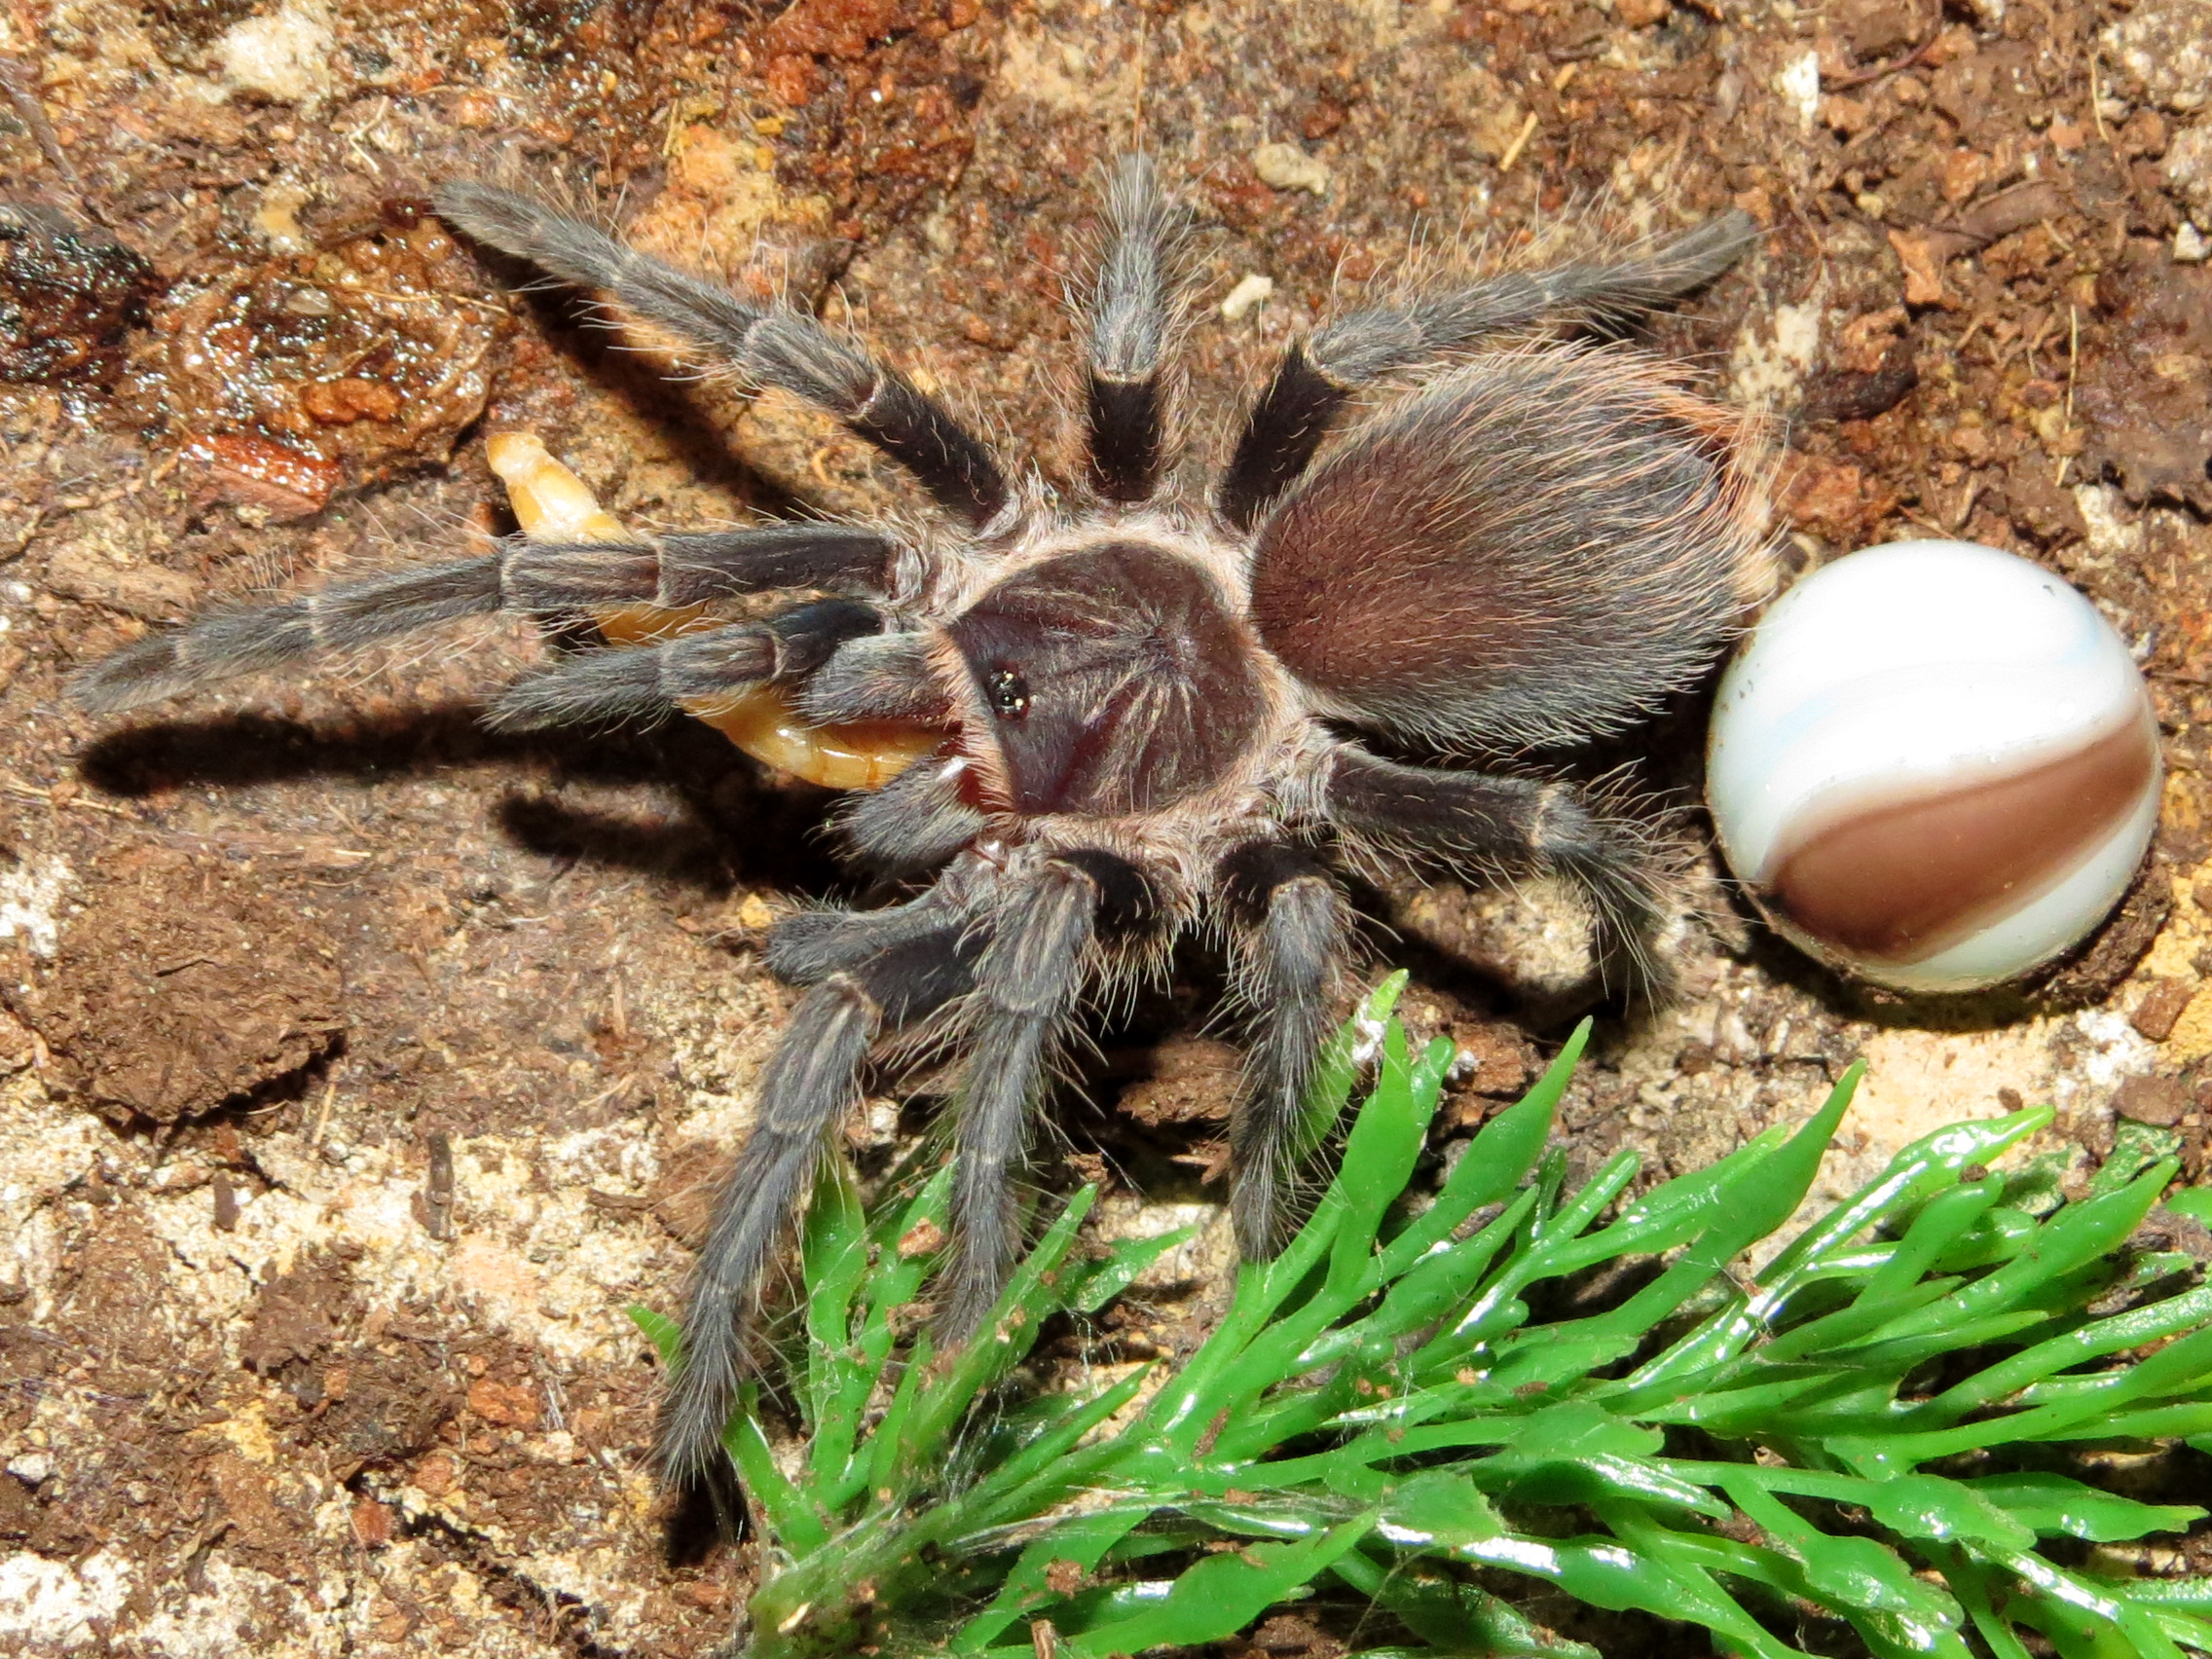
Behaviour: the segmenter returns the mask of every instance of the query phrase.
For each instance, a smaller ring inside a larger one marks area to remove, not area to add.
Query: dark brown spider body
[[[1257,631],[1289,671],[1346,719],[1448,745],[1497,747],[1579,741],[1625,724],[1693,677],[1763,583],[1763,567],[1713,557],[1759,535],[1763,484],[1740,419],[1693,397],[1646,360],[1557,350],[1483,358],[1444,373],[1369,424],[1311,472],[1307,483],[1260,529],[1253,563],[1251,613]]]
[[[1242,1251],[1263,1256],[1284,1240],[1309,1074],[1337,1015],[1351,921],[1331,864],[1369,869],[1419,860],[1493,876],[1549,871],[1578,884],[1598,921],[1605,970],[1630,990],[1653,988],[1667,885],[1648,826],[1566,784],[1507,771],[1405,764],[1363,749],[1355,730],[1477,757],[1611,733],[1706,671],[1767,578],[1762,455],[1750,426],[1633,351],[1480,346],[1545,320],[1625,320],[1725,271],[1751,238],[1740,214],[1604,259],[1501,275],[1345,316],[1286,352],[1209,497],[1176,469],[1165,350],[1178,314],[1181,216],[1137,160],[1116,172],[1088,305],[1085,489],[1063,501],[1034,476],[1009,480],[988,449],[908,382],[796,312],[753,306],[508,191],[457,183],[439,197],[445,218],[480,241],[587,287],[748,378],[809,397],[912,472],[940,512],[922,532],[813,522],[585,543],[514,540],[496,556],[368,578],[270,607],[214,612],[89,669],[75,689],[89,705],[127,708],[237,673],[502,608],[557,621],[677,612],[775,589],[817,592],[756,622],[575,656],[508,689],[491,715],[504,725],[618,720],[716,708],[772,686],[816,726],[944,734],[942,744],[839,813],[852,861],[912,895],[883,908],[804,910],[774,929],[768,965],[806,992],[761,1080],[757,1116],[719,1198],[684,1314],[685,1356],[662,1413],[659,1455],[672,1480],[711,1476],[767,1265],[873,1054],[940,1044],[968,1055],[956,1104],[948,1336],[970,1333],[1001,1293],[1021,1239],[1015,1180],[1052,1067],[1082,1007],[1163,967],[1178,934],[1201,928],[1226,940],[1251,1035],[1246,1086],[1231,1119],[1231,1210]],[[1358,395],[1396,376],[1412,388],[1333,438]]]
[[[1132,540],[1113,540],[1050,557],[994,585],[944,629],[968,673],[971,722],[979,735],[967,751],[985,780],[989,800],[1022,816],[1074,814],[1114,819],[1167,808],[1222,782],[1243,756],[1267,712],[1267,697],[1251,629],[1235,614],[1230,598],[1203,568],[1168,549]]]

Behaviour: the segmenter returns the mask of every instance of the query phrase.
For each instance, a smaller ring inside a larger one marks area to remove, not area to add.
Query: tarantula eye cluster
[[[992,710],[1001,719],[1015,720],[1024,718],[1029,708],[1028,683],[1021,674],[1010,668],[1001,668],[989,672],[987,687]]]
[[[824,780],[865,786],[840,818],[851,858],[911,895],[882,907],[805,911],[774,931],[769,966],[806,991],[762,1080],[756,1123],[723,1185],[684,1314],[685,1360],[664,1406],[658,1454],[672,1480],[708,1475],[741,1373],[765,1269],[873,1054],[897,1041],[947,1044],[967,1054],[956,1102],[947,1336],[970,1332],[1004,1286],[1021,1237],[1016,1178],[1054,1059],[1087,1000],[1161,967],[1176,937],[1202,928],[1228,939],[1250,1035],[1246,1081],[1231,1121],[1231,1208],[1241,1250],[1264,1256],[1285,1238],[1308,1077],[1334,1019],[1352,921],[1335,870],[1425,860],[1482,875],[1564,874],[1587,894],[1615,983],[1650,990],[1666,886],[1648,826],[1567,784],[1493,766],[1411,764],[1391,752],[1494,756],[1615,733],[1706,671],[1768,581],[1764,457],[1751,423],[1693,394],[1678,374],[1636,351],[1541,343],[1538,327],[1633,319],[1722,273],[1753,240],[1740,213],[1598,258],[1445,286],[1337,318],[1284,354],[1208,490],[1173,451],[1169,368],[1187,219],[1135,158],[1114,170],[1085,313],[1087,478],[1073,500],[1007,471],[975,434],[900,374],[795,311],[760,306],[670,268],[534,201],[479,182],[448,185],[438,211],[473,240],[612,302],[754,382],[807,397],[907,470],[938,510],[927,533],[816,520],[645,537],[583,516],[482,558],[373,576],[275,605],[216,611],[93,666],[75,684],[82,703],[113,710],[457,617],[507,609],[641,643],[576,654],[506,690],[491,718],[521,726],[700,712],[771,759],[778,730],[812,761],[848,728],[871,762]],[[771,592],[807,594],[749,624],[692,626],[714,602]],[[1351,406],[1388,382],[1404,388],[1356,421]]]

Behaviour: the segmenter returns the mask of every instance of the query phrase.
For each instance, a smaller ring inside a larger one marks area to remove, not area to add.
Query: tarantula
[[[631,605],[681,608],[781,589],[830,595],[640,649],[585,650],[507,690],[491,718],[521,726],[640,717],[773,682],[811,722],[900,721],[942,730],[942,743],[841,818],[852,860],[914,894],[883,907],[803,911],[773,930],[768,965],[806,990],[762,1079],[756,1122],[719,1192],[683,1317],[684,1357],[660,1416],[657,1456],[668,1480],[706,1478],[742,1372],[763,1274],[873,1051],[917,1031],[961,1048],[946,1326],[971,1333],[1005,1285],[1021,1239],[1016,1179],[1049,1073],[1082,1003],[1158,968],[1177,934],[1204,927],[1225,935],[1252,1031],[1245,1085],[1230,1122],[1230,1203],[1240,1251],[1261,1258],[1284,1241],[1308,1075],[1333,1020],[1350,916],[1330,867],[1425,859],[1491,875],[1552,871],[1580,884],[1613,974],[1649,989],[1666,888],[1647,824],[1562,781],[1386,758],[1350,734],[1464,756],[1583,741],[1620,729],[1703,673],[1768,580],[1763,453],[1751,421],[1694,396],[1678,374],[1637,352],[1545,343],[1537,324],[1620,322],[1678,297],[1727,269],[1754,236],[1741,213],[1599,260],[1503,274],[1350,313],[1289,348],[1249,412],[1210,497],[1178,477],[1169,348],[1181,314],[1188,222],[1140,157],[1110,173],[1103,240],[1086,293],[1085,477],[1073,503],[1003,466],[960,420],[900,374],[794,309],[751,304],[524,197],[476,181],[445,186],[437,210],[473,240],[587,289],[754,383],[808,398],[910,472],[937,511],[915,530],[815,521],[567,545],[514,538],[494,555],[350,582],[281,604],[216,611],[92,665],[74,683],[79,702],[110,710],[452,618],[505,609],[564,624]],[[1410,371],[1410,384],[1330,443],[1354,401]]]

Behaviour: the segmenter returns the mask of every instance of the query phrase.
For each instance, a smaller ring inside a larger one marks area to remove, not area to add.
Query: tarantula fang
[[[1753,422],[1695,396],[1676,371],[1632,350],[1566,346],[1538,328],[1633,319],[1724,272],[1755,235],[1737,212],[1604,258],[1498,274],[1351,313],[1289,348],[1247,415],[1211,497],[1190,487],[1175,450],[1170,348],[1181,314],[1187,218],[1134,157],[1110,174],[1102,246],[1086,292],[1085,476],[1069,495],[1008,472],[953,413],[812,316],[703,282],[532,200],[481,182],[448,184],[438,211],[475,241],[588,290],[748,381],[810,399],[909,472],[939,511],[919,530],[813,521],[620,539],[517,537],[490,556],[353,580],[274,606],[216,610],[90,667],[73,687],[84,705],[114,710],[452,618],[507,609],[563,624],[790,589],[827,595],[741,623],[575,656],[508,689],[491,718],[523,726],[716,709],[770,685],[813,725],[868,720],[918,729],[925,755],[843,809],[839,830],[856,864],[919,890],[887,907],[803,911],[774,929],[768,964],[805,991],[761,1080],[756,1120],[720,1190],[684,1312],[684,1359],[663,1404],[656,1452],[666,1480],[712,1478],[768,1263],[872,1056],[897,1042],[954,1045],[968,1054],[956,1102],[948,1334],[972,1332],[1005,1285],[1021,1237],[1016,1177],[1053,1061],[1083,1003],[1159,970],[1176,935],[1202,926],[1225,936],[1252,1031],[1246,1082],[1230,1121],[1232,1218],[1244,1255],[1266,1256],[1285,1239],[1306,1082],[1333,1019],[1351,921],[1331,862],[1366,870],[1422,860],[1487,875],[1554,871],[1587,894],[1612,975],[1650,989],[1666,884],[1647,825],[1568,784],[1510,770],[1409,763],[1360,742],[1468,756],[1584,741],[1621,729],[1706,671],[1768,580],[1765,456]],[[1352,403],[1395,381],[1405,388],[1340,431]]]

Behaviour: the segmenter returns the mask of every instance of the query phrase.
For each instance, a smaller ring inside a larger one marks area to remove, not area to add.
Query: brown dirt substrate
[[[1201,216],[1193,441],[1212,457],[1272,352],[1327,308],[1386,288],[1415,239],[1497,238],[1576,211],[1642,231],[1742,205],[1766,232],[1757,252],[1654,338],[1782,420],[1788,561],[1801,569],[1864,541],[1940,533],[2014,548],[2066,573],[2144,650],[2171,776],[2158,859],[2117,931],[2045,992],[1936,1007],[1865,996],[1818,972],[1726,905],[1687,948],[1684,1002],[1643,1023],[1607,1023],[1564,1114],[1578,1162],[1635,1144],[1668,1174],[1805,1111],[1861,1053],[1873,1080],[1824,1184],[1836,1190],[1937,1122],[2050,1098],[2076,1181],[2123,1135],[2162,1134],[2201,1172],[2212,1089],[2212,105],[2204,1],[1936,0],[1266,3],[1261,0],[800,0],[793,5],[49,0],[0,18],[20,97],[0,115],[0,1651],[513,1656],[706,1653],[728,1636],[752,1553],[671,1554],[643,1462],[654,1373],[621,1307],[676,1301],[719,1152],[737,1136],[789,999],[759,969],[761,930],[783,903],[848,890],[820,837],[826,797],[763,776],[706,730],[522,741],[479,729],[481,700],[538,649],[520,628],[448,634],[306,681],[256,681],[132,719],[92,719],[55,701],[67,672],[201,605],[393,560],[458,557],[507,526],[482,434],[534,429],[628,517],[659,526],[890,500],[895,481],[827,424],[715,383],[670,382],[552,297],[518,292],[422,216],[438,179],[476,172],[551,185],[611,213],[642,245],[821,302],[1010,437],[1057,432],[1071,334],[1060,301],[1100,160],[1140,133]],[[1541,899],[1375,893],[1377,956],[1416,969],[1409,1017],[1467,1050],[1448,1133],[1523,1088],[1579,1005],[1574,934]],[[1211,1206],[1231,1059],[1202,1023],[1219,967],[1200,960],[1109,1042],[1090,1103],[1067,1112],[1076,1166],[1114,1180],[1113,1225],[1151,1230],[1146,1205]],[[1218,1304],[1220,1252],[1177,1253],[1156,1347]],[[1696,709],[1635,739],[1654,784],[1694,780]],[[923,1118],[878,1100],[853,1139],[866,1156]],[[1325,1653],[1326,1631],[1284,1617],[1254,1651]],[[1273,295],[1231,321],[1219,301],[1254,275]]]

